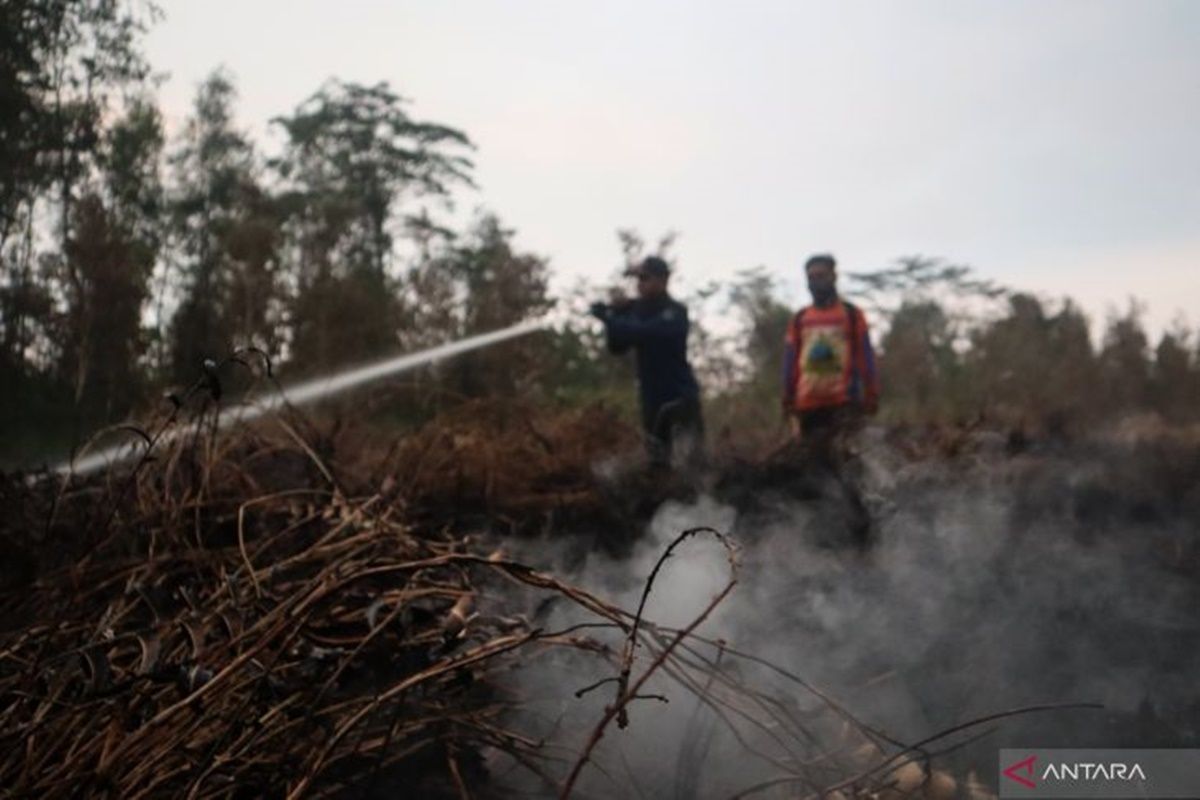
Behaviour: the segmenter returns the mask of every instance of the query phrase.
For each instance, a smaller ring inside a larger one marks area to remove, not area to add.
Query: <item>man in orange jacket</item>
[[[868,546],[872,522],[855,479],[856,467],[847,439],[859,426],[865,414],[876,412],[879,395],[878,375],[865,314],[854,305],[839,298],[836,287],[836,263],[832,255],[813,255],[806,263],[807,280],[813,303],[793,316],[785,336],[786,349],[782,406],[818,474],[827,474],[843,499],[848,530],[859,548]]]
[[[783,390],[783,409],[785,414],[798,420],[801,438],[836,437],[839,432],[855,426],[864,414],[873,414],[877,408],[879,395],[878,375],[866,317],[860,309],[837,296],[836,260],[830,255],[813,255],[806,263],[806,275],[813,304],[802,309],[792,318],[786,333]]]

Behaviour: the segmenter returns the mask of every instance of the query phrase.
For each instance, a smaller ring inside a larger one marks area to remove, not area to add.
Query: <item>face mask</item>
[[[819,304],[825,303],[831,301],[836,295],[836,291],[834,287],[830,285],[815,286],[810,283],[809,289],[815,302]]]

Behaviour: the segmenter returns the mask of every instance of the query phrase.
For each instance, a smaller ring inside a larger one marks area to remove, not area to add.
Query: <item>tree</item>
[[[141,320],[149,279],[161,245],[162,191],[160,169],[163,135],[158,111],[146,101],[132,101],[125,114],[107,131],[95,157],[102,174],[91,189],[75,206],[58,278],[58,292],[63,308],[56,339],[61,349],[57,367],[71,390],[77,413],[103,421],[126,414],[140,395],[144,377],[139,362],[145,346]]]
[[[1151,367],[1149,342],[1141,321],[1143,309],[1132,301],[1125,313],[1110,317],[1103,339],[1103,343],[1098,357],[1100,373],[1099,389],[1110,411],[1121,413],[1149,408]]]
[[[882,391],[891,417],[910,422],[928,422],[962,415],[961,366],[954,345],[958,333],[941,305],[932,300],[906,302],[896,311],[885,334],[880,340]]]
[[[107,120],[120,117],[124,99],[134,96],[150,71],[139,50],[141,34],[158,13],[153,4],[103,0],[14,0],[0,4],[0,197],[0,376],[6,388],[0,439],[8,446],[23,432],[12,427],[38,418],[44,436],[52,436],[68,399],[118,408],[129,401],[100,386],[92,344],[96,342],[95,313],[82,310],[102,308],[109,289],[119,285],[137,294],[135,263],[123,262],[124,276],[117,280],[114,264],[84,263],[94,256],[106,261],[118,241],[131,242],[106,192],[112,141],[106,132]],[[120,322],[112,334],[125,337],[128,328]],[[122,295],[118,315],[125,313],[127,296]],[[144,254],[133,253],[132,262],[142,263]],[[128,338],[117,348],[126,353]]]
[[[246,136],[235,128],[233,112],[236,93],[231,77],[219,70],[211,74],[198,90],[193,112],[183,134],[183,142],[172,158],[176,184],[171,203],[172,222],[183,296],[172,322],[170,366],[176,381],[192,380],[205,358],[221,359],[236,347],[254,345],[270,352],[277,350],[279,336],[277,315],[280,293],[276,270],[281,227],[273,200],[258,182],[255,151]]]
[[[424,195],[446,199],[453,184],[470,184],[471,161],[452,151],[471,147],[466,135],[448,126],[414,120],[403,110],[404,100],[383,83],[371,87],[331,80],[289,116],[275,119],[288,136],[284,154],[272,163],[288,188],[283,198],[294,261],[290,266],[296,289],[291,308],[293,323],[293,359],[309,368],[326,367],[336,362],[360,360],[393,348],[397,343],[398,291],[393,270],[395,236],[406,231],[406,223],[420,227],[421,217],[400,213],[404,202]]]
[[[75,404],[84,417],[96,416],[98,422],[125,416],[141,393],[142,378],[138,365],[144,340],[141,334],[141,315],[153,254],[125,231],[96,194],[85,195],[75,207],[71,238],[67,243],[65,260],[66,308],[62,324],[63,354],[59,363],[71,385]]]
[[[110,92],[143,82],[150,70],[138,49],[139,37],[158,13],[156,6],[108,0],[16,0],[4,6],[4,57],[0,58],[0,93],[15,112],[0,124],[0,160],[18,179],[5,186],[0,204],[4,216],[0,233],[7,234],[19,207],[33,202],[39,193],[53,186],[56,190],[61,240],[67,239],[76,188],[90,176],[95,153],[102,139],[102,120],[110,105]]]
[[[0,5],[0,161],[0,317],[5,334],[4,362],[8,369],[23,373],[34,331],[46,329],[54,289],[44,283],[51,272],[40,267],[39,205],[58,205],[57,245],[62,248],[68,239],[72,205],[78,188],[92,177],[103,140],[101,120],[110,108],[110,91],[132,87],[145,79],[149,70],[138,49],[140,35],[158,13],[153,4],[136,4],[110,0],[13,0]]]
[[[1164,332],[1156,348],[1151,379],[1152,400],[1154,408],[1168,420],[1176,423],[1193,421],[1199,417],[1195,400],[1200,392],[1200,372],[1193,363],[1190,341],[1190,333],[1182,323],[1178,322],[1169,330]]]
[[[486,214],[479,218],[462,243],[452,246],[447,254],[429,267],[453,277],[462,299],[458,336],[468,336],[501,329],[543,315],[553,304],[548,294],[548,267],[545,260],[535,255],[516,253],[512,246],[513,231],[503,228],[496,215]],[[472,353],[458,360],[453,369],[457,391],[465,396],[514,395],[521,385],[529,385],[546,370],[544,341],[539,337],[505,343],[480,353]]]
[[[846,294],[860,298],[859,303],[889,321],[905,304],[911,306],[931,302],[939,303],[951,324],[958,325],[975,317],[980,303],[997,300],[1006,296],[1007,290],[991,281],[975,277],[973,268],[965,265],[948,264],[941,259],[916,255],[897,259],[896,266],[868,272],[853,272],[846,275]]]
[[[744,354],[745,382],[757,396],[773,408],[782,390],[780,383],[785,350],[784,338],[788,326],[795,312],[779,299],[777,282],[763,267],[740,271],[728,289],[729,308],[742,322],[737,337],[740,351]]]
[[[1042,302],[1031,295],[1018,293],[1009,297],[1009,314],[974,332],[971,351],[966,354],[977,407],[1009,423],[1040,424],[1058,429],[1071,422],[1076,424],[1095,419],[1104,412],[1096,403],[1098,379],[1097,366],[1088,333],[1087,320],[1069,300],[1055,315],[1048,314]]]

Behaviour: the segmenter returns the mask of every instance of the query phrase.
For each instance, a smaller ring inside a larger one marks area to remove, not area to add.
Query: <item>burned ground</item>
[[[1200,588],[1200,450],[1185,434],[1013,444],[1006,431],[866,431],[855,465],[872,518],[873,545],[865,551],[843,545],[839,502],[801,459],[714,457],[712,474],[693,481],[661,481],[638,466],[636,436],[603,407],[558,414],[478,403],[401,438],[291,419],[287,430],[264,428],[219,441],[184,442],[136,470],[77,485],[5,477],[3,662],[4,786],[20,795],[392,795],[399,787],[429,797],[559,794],[608,706],[628,705],[629,728],[607,730],[571,789],[581,796],[727,796],[768,780],[763,796],[794,796],[859,778],[844,790],[865,793],[892,775],[906,744],[991,714],[1040,705],[1079,705],[1006,718],[986,737],[933,761],[967,793],[972,769],[987,779],[998,746],[1012,745],[1198,746],[1200,628],[1193,617]],[[670,541],[698,525],[718,528],[741,546],[737,585],[693,635],[671,643],[729,581],[729,565],[715,541],[689,540],[666,563],[649,598],[639,646],[627,662],[622,649],[646,579]],[[612,694],[623,664],[648,677],[637,700]],[[934,753],[987,730],[978,725],[922,749]]]

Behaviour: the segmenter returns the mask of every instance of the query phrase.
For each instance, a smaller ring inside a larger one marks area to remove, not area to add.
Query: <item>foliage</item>
[[[217,70],[200,86],[179,147],[173,155],[174,182],[171,203],[172,231],[180,301],[171,323],[169,373],[179,384],[193,380],[203,359],[218,359],[239,346],[256,346],[273,353],[278,349],[277,335],[271,315],[279,293],[276,267],[279,233],[273,201],[257,178],[255,151],[246,136],[234,127],[235,89],[229,75]]]
[[[413,117],[407,100],[387,85],[330,80],[275,124],[285,137],[278,152],[267,158],[238,124],[234,77],[218,69],[199,87],[190,118],[168,142],[140,36],[159,14],[153,5],[113,0],[14,0],[0,7],[0,350],[0,458],[25,460],[38,449],[29,433],[61,451],[80,442],[90,429],[131,416],[173,384],[192,383],[207,358],[220,361],[237,347],[265,352],[284,379],[427,347],[550,313],[553,328],[398,380],[385,398],[394,419],[410,422],[474,397],[507,396],[570,406],[599,401],[631,415],[635,399],[632,364],[606,352],[600,327],[585,311],[602,290],[586,282],[555,293],[548,259],[523,251],[497,215],[482,212],[461,229],[442,219],[460,189],[473,187],[472,141],[457,128]],[[1195,337],[1182,322],[1151,343],[1136,305],[1111,316],[1094,342],[1090,322],[1070,300],[1058,303],[1002,288],[967,266],[911,255],[881,270],[843,273],[843,290],[868,311],[883,377],[882,419],[895,423],[986,421],[1063,431],[1148,412],[1180,425],[1200,421],[1200,355]],[[688,307],[693,322],[689,354],[706,394],[708,425],[716,437],[767,440],[778,435],[783,333],[795,310],[765,267],[738,271],[728,282],[697,284],[681,269],[671,289]],[[672,259],[676,232],[649,241],[634,229],[619,229],[617,274],[650,253]]]
[[[464,133],[444,125],[414,120],[403,110],[404,100],[384,83],[368,86],[332,80],[288,116],[275,119],[288,137],[283,155],[271,163],[285,185],[279,201],[286,215],[287,252],[293,257],[287,267],[296,286],[290,307],[295,359],[313,370],[386,353],[400,345],[398,325],[401,309],[393,266],[396,230],[430,231],[428,216],[402,213],[401,203],[424,195],[445,199],[454,185],[470,185],[471,161],[454,151],[472,147]]]

